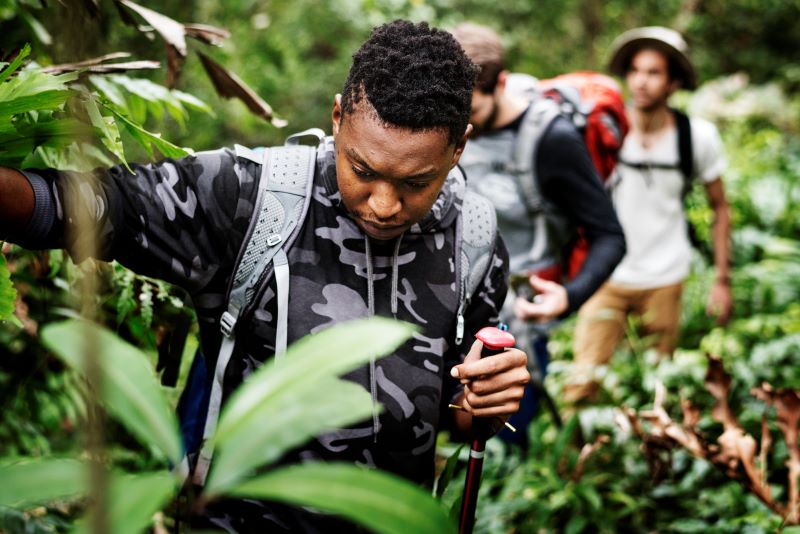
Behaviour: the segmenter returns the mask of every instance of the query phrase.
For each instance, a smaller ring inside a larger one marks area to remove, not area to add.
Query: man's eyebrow
[[[381,174],[375,171],[352,147],[346,147],[345,151],[348,157],[353,160],[359,165],[363,167],[365,171],[377,174]],[[435,168],[424,172],[402,177],[405,180],[410,180],[431,179],[435,178]]]
[[[375,172],[364,159],[351,147],[346,147],[345,150],[349,158],[353,160],[360,165],[365,168],[366,171]]]

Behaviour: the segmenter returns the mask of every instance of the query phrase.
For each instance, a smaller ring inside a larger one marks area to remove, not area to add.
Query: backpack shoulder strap
[[[679,110],[671,108],[676,124],[679,157],[678,164],[679,168],[684,178],[684,185],[682,193],[683,198],[690,192],[693,178],[693,151],[691,129],[690,121],[687,115]]]
[[[560,113],[558,105],[551,99],[538,97],[533,100],[523,119],[519,129],[516,142],[513,151],[513,169],[519,179],[527,207],[532,212],[540,212],[543,207],[543,201],[535,172],[534,159],[544,133],[552,122]]]
[[[204,484],[213,454],[212,436],[216,428],[221,406],[225,372],[235,346],[236,325],[239,318],[249,307],[258,291],[266,282],[271,272],[275,275],[278,304],[276,328],[276,358],[286,351],[288,314],[289,268],[286,251],[292,244],[308,210],[316,165],[316,148],[292,143],[284,146],[265,149],[260,156],[261,170],[256,203],[249,227],[236,261],[227,297],[227,306],[220,319],[220,328],[223,336],[213,375],[211,392],[203,436],[203,444],[194,474],[194,482],[200,485]],[[259,153],[237,147],[237,154],[248,159],[258,158]]]
[[[462,211],[457,223],[456,244],[456,271],[459,284],[458,290],[459,300],[457,319],[456,344],[461,344],[464,336],[464,313],[489,268],[495,244],[497,233],[497,224],[495,208],[488,200],[471,190],[467,190],[462,206]]]

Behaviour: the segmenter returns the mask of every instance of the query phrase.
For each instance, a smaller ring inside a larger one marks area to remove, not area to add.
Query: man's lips
[[[388,238],[395,237],[405,230],[406,226],[401,224],[397,225],[392,225],[377,223],[363,219],[359,219],[365,231],[372,236],[378,238]]]

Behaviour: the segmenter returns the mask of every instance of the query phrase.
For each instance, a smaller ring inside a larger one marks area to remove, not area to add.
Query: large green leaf
[[[311,438],[327,430],[342,428],[354,423],[368,419],[374,409],[370,394],[360,385],[330,377],[305,384],[297,384],[293,387],[283,389],[264,403],[248,413],[249,424],[241,426],[237,431],[219,435],[224,442],[215,459],[206,490],[212,493],[220,493],[252,472],[256,467],[275,461],[291,448],[303,444]]]
[[[166,158],[179,158],[192,154],[189,149],[179,147],[161,138],[161,134],[149,132],[123,115],[112,107],[107,107],[125,128],[131,136],[144,147],[150,157],[154,157],[153,146]]]
[[[4,83],[0,84],[0,102],[4,102],[27,96],[36,95],[53,91],[68,91],[67,83],[74,81],[79,77],[77,73],[68,73],[57,75],[46,74],[36,70],[22,70],[16,77]]]
[[[85,102],[86,110],[92,125],[99,130],[101,140],[104,146],[122,162],[127,164],[124,153],[123,145],[117,125],[112,117],[106,117],[102,116],[98,107],[97,102],[93,96],[87,95]]]
[[[152,521],[153,514],[161,510],[178,489],[176,479],[167,472],[152,472],[134,475],[119,473],[114,473],[110,480],[106,516],[108,531],[115,534],[137,534],[145,531]],[[79,533],[90,532],[88,523],[83,520],[75,531]]]
[[[219,450],[208,484],[209,491],[220,491],[252,468],[276,459],[289,448],[303,443],[312,437],[328,430],[364,419],[372,410],[372,400],[360,386],[332,379],[363,364],[373,358],[389,353],[413,333],[416,329],[409,324],[378,317],[348,322],[304,338],[295,343],[277,363],[264,366],[251,376],[233,395],[222,413],[215,439]]]
[[[14,287],[10,279],[10,275],[4,255],[0,251],[0,321],[4,320],[11,316],[15,310],[16,292]]]
[[[72,459],[50,459],[25,459],[21,461],[0,466],[0,506],[27,506],[45,502],[60,498],[70,497],[84,493],[88,490],[88,475],[85,463]]]
[[[76,319],[47,325],[42,330],[42,338],[46,346],[71,366],[81,372],[85,371],[87,353],[95,352],[102,376],[101,398],[109,413],[127,427],[133,434],[174,463],[178,463],[182,455],[182,451],[176,418],[155,378],[155,374],[146,355],[111,332],[95,324]]]
[[[4,82],[19,68],[26,57],[30,54],[31,48],[29,43],[26,43],[19,52],[12,62],[5,67],[0,74],[0,83]]]
[[[351,465],[308,463],[281,469],[245,482],[230,491],[230,495],[278,501],[297,505],[310,506],[326,512],[341,516],[358,523],[377,533],[390,534],[456,532],[443,507],[424,490],[406,481],[384,472],[369,470]]]
[[[20,96],[9,100],[0,101],[0,120],[6,121],[13,115],[26,112],[33,110],[56,109],[63,105],[73,92],[69,90],[52,90],[40,92],[36,94]]]

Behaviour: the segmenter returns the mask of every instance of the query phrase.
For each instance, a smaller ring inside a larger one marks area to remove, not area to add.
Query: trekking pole
[[[491,436],[491,418],[474,417],[472,421],[471,438],[471,445],[463,495],[459,526],[459,534],[472,534],[475,520],[475,513],[480,483],[486,440]],[[482,357],[503,353],[506,348],[514,347],[515,339],[509,332],[493,327],[484,327],[476,334],[476,338],[483,342]]]

